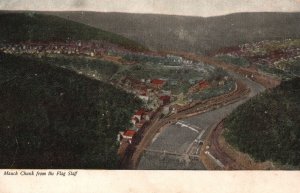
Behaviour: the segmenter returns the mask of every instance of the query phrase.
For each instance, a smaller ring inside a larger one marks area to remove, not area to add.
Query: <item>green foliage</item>
[[[192,95],[192,99],[197,100],[205,100],[214,97],[219,96],[223,94],[227,93],[232,90],[233,90],[235,86],[235,82],[233,81],[227,81],[224,86],[212,87],[204,90],[200,92],[195,93]]]
[[[298,76],[299,78],[300,74],[300,58],[296,58],[298,59],[293,60],[295,61],[289,62],[289,68],[290,68],[289,70],[292,74]]]
[[[138,64],[122,69],[124,70],[118,72],[113,78],[117,79],[124,76],[128,76],[137,79],[147,79],[164,78],[168,79],[167,83],[164,87],[164,89],[168,90],[170,89],[174,94],[178,94],[182,92],[186,93],[191,86],[189,82],[190,79],[200,79],[198,80],[206,79],[214,74],[208,70],[204,72],[200,72],[196,70],[192,69],[177,67],[170,67],[158,64],[152,63],[151,64],[145,63],[141,63],[143,64]],[[169,81],[176,80],[178,84],[174,85],[171,85]]]
[[[0,168],[116,168],[117,158],[116,138],[118,131],[126,129],[130,124],[129,120],[134,110],[141,106],[141,101],[137,99],[132,95],[117,89],[108,84],[79,75],[74,72],[51,65],[49,61],[43,61],[26,57],[18,57],[0,54],[0,162]]]
[[[78,40],[103,40],[111,43],[116,44],[128,49],[137,50],[144,50],[144,47],[124,37],[105,31],[82,24],[75,22],[59,18],[60,17],[39,14],[35,13],[10,13],[8,14],[0,14],[0,25],[2,26],[0,30],[0,41],[12,42],[29,41],[55,41]]]
[[[300,115],[300,78],[294,78],[296,79],[284,82],[278,87],[270,91],[268,91],[252,99],[246,103],[238,107],[225,121],[225,137],[228,142],[239,149],[241,151],[249,154],[259,161],[271,160],[283,164],[288,164],[300,167]]]
[[[95,74],[95,79],[96,78],[103,81],[109,81],[110,78],[119,70],[120,66],[114,63],[98,59],[92,59],[84,57],[72,56],[56,56],[52,57],[42,57],[42,58],[38,60],[42,62],[45,61],[50,64],[75,71],[91,77]]]
[[[276,68],[270,67],[268,65],[264,64],[260,65],[258,65],[258,69],[262,71],[263,72],[278,76],[284,79],[289,79],[293,77],[290,73],[284,71]],[[295,69],[296,71],[297,67],[296,65],[294,69]]]

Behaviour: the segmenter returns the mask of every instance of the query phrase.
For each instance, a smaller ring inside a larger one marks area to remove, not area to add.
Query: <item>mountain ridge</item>
[[[166,15],[146,14],[138,14],[111,12],[44,12],[42,13],[54,15],[103,29],[126,37],[133,40],[137,41],[153,50],[163,50],[182,51],[198,53],[206,53],[223,47],[234,46],[244,43],[265,40],[274,40],[300,37],[300,12],[294,12],[289,13],[281,12],[254,12],[234,13],[222,16],[206,17]]]
[[[126,49],[140,50],[144,50],[145,48],[139,44],[129,39],[105,30],[104,30],[73,21],[51,15],[47,15],[35,12],[0,12],[0,23],[3,27],[0,31],[0,41],[9,42],[32,41],[47,41],[86,40],[98,40],[107,42],[116,45],[120,46]]]

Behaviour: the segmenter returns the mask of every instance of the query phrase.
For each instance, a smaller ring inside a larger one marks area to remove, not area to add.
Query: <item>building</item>
[[[197,84],[199,85],[199,89],[202,90],[203,90],[209,87],[209,83],[206,81],[201,81]]]
[[[137,111],[133,116],[133,118],[137,118],[139,122],[140,121],[142,120],[142,118],[143,114],[144,116],[145,110],[143,109],[141,109]]]
[[[196,84],[190,88],[189,87],[189,91],[187,92],[191,93],[194,93],[205,89],[210,87],[210,86],[208,82],[203,80],[204,81],[201,81]]]
[[[148,97],[146,93],[142,93],[144,94],[140,94],[138,97],[143,100],[147,102],[149,99],[149,95]]]
[[[126,130],[123,132],[118,133],[120,134],[120,140],[124,140],[123,139],[130,141],[128,142],[131,143],[132,139],[136,133],[136,131],[132,130]]]
[[[167,95],[164,95],[159,97],[160,103],[161,105],[165,105],[170,103],[170,101],[171,97]]]
[[[131,120],[132,124],[134,125],[138,123],[139,121],[139,119],[138,118],[133,116]]]
[[[161,94],[164,95],[171,96],[171,90],[161,90]]]
[[[122,133],[121,131],[121,135],[123,139],[132,139],[133,137],[136,133],[136,131],[132,130],[126,130]]]
[[[165,82],[166,81],[158,79],[154,79],[152,80],[151,81],[151,86],[157,89],[160,89],[164,86]]]
[[[168,115],[170,112],[170,107],[169,106],[165,106],[164,108],[163,106],[163,111],[161,112],[165,115]]]
[[[220,86],[224,86],[225,85],[225,81],[224,80],[220,80],[222,81],[219,81],[218,85]]]
[[[171,80],[170,83],[171,86],[176,86],[178,83],[178,81],[176,80]]]

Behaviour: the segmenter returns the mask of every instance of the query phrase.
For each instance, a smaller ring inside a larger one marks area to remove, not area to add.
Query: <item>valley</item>
[[[200,42],[210,47],[194,46],[189,49],[189,42],[179,48],[187,36],[181,40],[169,35],[161,46],[147,40],[134,41],[127,38],[139,39],[138,33],[126,34],[125,30],[119,35],[93,27],[96,24],[82,24],[85,17],[90,17],[93,13],[87,13],[80,18],[75,17],[73,13],[50,13],[61,17],[52,16],[41,13],[24,12],[26,13],[0,13],[0,23],[7,27],[0,30],[0,81],[1,89],[0,118],[1,140],[5,148],[1,150],[1,168],[42,168],[141,169],[246,169],[236,160],[224,152],[224,144],[235,145],[232,151],[237,151],[238,142],[233,134],[229,137],[228,128],[219,127],[224,120],[228,127],[236,128],[226,120],[249,115],[251,110],[240,110],[251,103],[255,106],[259,97],[280,87],[282,81],[289,81],[299,77],[299,39],[289,39],[273,40],[275,32],[266,40],[254,42],[251,38],[229,42],[223,41],[225,45],[210,43],[210,38]],[[199,18],[163,16],[172,18],[169,23],[189,20],[197,23]],[[299,143],[297,131],[293,131],[294,145]],[[226,22],[234,22],[234,15],[224,16]],[[79,20],[81,23],[63,19],[66,15],[71,15],[72,20]],[[121,28],[113,30],[101,21],[105,29],[119,32]],[[296,117],[291,123],[295,127],[299,126]],[[215,21],[221,17],[207,19],[201,22]],[[173,37],[178,45],[168,43]],[[291,20],[291,26],[296,29],[294,20]],[[299,93],[295,91],[295,98],[299,100]],[[267,158],[254,161],[272,161]],[[297,108],[292,112],[297,113],[299,104],[295,103]],[[220,146],[220,136],[225,138]],[[252,120],[241,119],[247,124]],[[42,152],[40,158],[36,159],[39,152]],[[299,87],[289,88],[291,92]],[[254,156],[258,158],[259,148]],[[298,36],[290,33],[291,38]],[[103,19],[109,16],[105,13]],[[282,14],[288,18],[292,16]],[[162,39],[156,38],[158,42]]]

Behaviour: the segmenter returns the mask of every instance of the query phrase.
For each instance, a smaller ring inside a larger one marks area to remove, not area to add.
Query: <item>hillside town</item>
[[[132,117],[131,122],[133,126],[124,131],[120,131],[118,138],[121,144],[125,142],[131,143],[133,137],[135,133],[139,131],[139,129],[143,128],[147,122],[149,122],[153,117],[159,110],[163,109],[162,114],[166,116],[170,113],[170,108],[169,104],[173,98],[171,91],[167,91],[162,89],[167,80],[155,79],[140,80],[140,81],[127,77],[120,80],[120,86],[124,89],[134,94],[142,100],[146,107],[138,110],[135,113]]]
[[[78,55],[93,57],[101,57],[107,55],[114,50],[128,52],[128,50],[114,44],[109,43],[105,41],[96,40],[90,41],[85,41],[80,40],[76,41],[55,42],[35,41],[29,41],[17,43],[11,44],[13,43],[6,43],[4,42],[0,43],[0,51],[9,54],[34,54],[40,57],[49,54],[75,55],[80,56]]]
[[[120,144],[120,149],[124,146],[131,144],[134,137],[139,131],[145,129],[155,115],[166,116],[173,114],[194,102],[194,103],[202,99],[193,96],[199,95],[199,93],[208,94],[212,91],[206,92],[210,89],[213,91],[222,89],[225,85],[229,84],[231,80],[225,75],[216,79],[206,80],[208,75],[214,71],[214,68],[201,63],[196,63],[191,60],[187,60],[182,57],[169,54],[165,55],[161,55],[154,53],[133,52],[103,41],[77,41],[55,42],[34,42],[28,41],[15,44],[3,43],[0,44],[0,51],[7,54],[26,55],[38,57],[62,55],[63,56],[79,56],[91,58],[100,58],[106,61],[112,61],[116,63],[120,62],[121,65],[127,65],[131,74],[130,67],[133,64],[145,63],[151,66],[158,66],[158,69],[168,69],[170,74],[165,77],[158,74],[153,77],[138,78],[133,75],[129,76],[125,75],[109,82],[124,90],[133,94],[143,101],[144,107],[136,110],[131,119],[131,127],[119,132],[117,139]],[[187,70],[197,73],[189,77],[171,76],[172,73],[181,71],[184,72]],[[185,92],[177,93],[172,91],[172,88],[178,88],[185,85],[189,88]],[[89,70],[82,71],[78,69],[78,73],[97,79],[96,74],[90,74]],[[229,90],[223,92],[228,92]]]
[[[124,131],[119,132],[118,139],[121,145],[125,143],[131,143],[135,135],[140,129],[145,127],[153,118],[157,113],[161,113],[161,116],[168,116],[176,113],[181,109],[185,108],[200,101],[199,99],[195,101],[191,99],[187,101],[187,103],[182,104],[180,97],[187,97],[182,95],[174,95],[171,90],[164,90],[163,87],[169,80],[163,79],[146,79],[138,80],[128,77],[119,80],[119,86],[128,91],[132,93],[143,101],[145,108],[140,109],[136,111],[131,120],[132,126]],[[204,92],[208,89],[223,87],[230,82],[228,76],[226,76],[218,82],[214,80],[211,82],[204,80],[195,81],[191,82],[191,86],[186,96],[201,92]]]
[[[234,58],[238,58],[241,57],[246,59],[250,63],[252,67],[265,71],[268,69],[277,69],[284,72],[295,74],[299,76],[300,74],[300,69],[296,66],[300,61],[300,40],[295,40],[287,39],[282,41],[268,41],[268,40],[252,43],[243,44],[237,47],[229,48],[221,50],[216,55],[216,57],[224,55]]]

